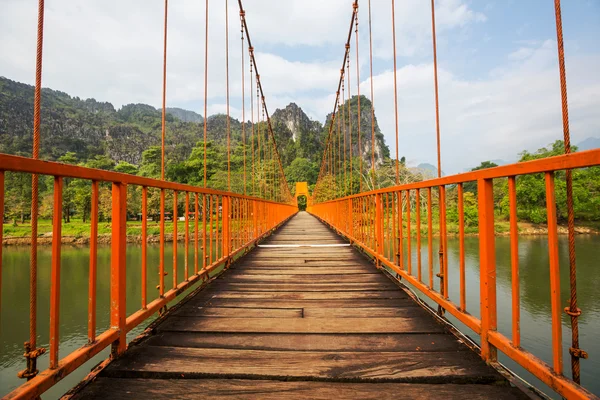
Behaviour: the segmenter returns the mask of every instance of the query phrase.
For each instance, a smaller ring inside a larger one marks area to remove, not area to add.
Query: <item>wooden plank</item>
[[[162,331],[215,332],[290,333],[436,333],[443,332],[444,328],[434,320],[429,318],[396,317],[380,318],[340,318],[336,319],[324,318],[237,318],[215,317],[199,317],[201,318],[171,316],[157,328]]]
[[[194,399],[203,398],[220,399],[243,398],[259,398],[267,400],[292,399],[322,400],[341,399],[383,400],[400,398],[422,400],[437,398],[448,400],[485,400],[489,399],[508,400],[527,399],[518,389],[505,386],[497,386],[470,384],[459,385],[451,384],[444,385],[396,383],[373,383],[369,384],[334,382],[289,382],[268,380],[212,379],[159,380],[155,379],[124,379],[100,377],[83,391],[74,397],[74,400],[111,398],[117,400],[136,400],[140,398],[155,399]]]
[[[332,308],[312,307],[303,308],[302,318],[328,318],[332,319],[339,318],[362,318],[366,319],[373,318],[414,317],[418,316],[427,319],[432,317],[425,310],[420,307],[417,306],[413,307],[372,307]]]
[[[286,263],[278,262],[263,262],[258,261],[254,262],[249,262],[240,267],[232,268],[232,270],[241,271],[245,271],[249,269],[262,269],[271,271],[272,270],[276,271],[281,269],[290,270],[299,270],[314,271],[318,273],[322,273],[326,271],[331,271],[331,273],[343,274],[349,271],[369,273],[378,273],[374,266],[354,265],[344,265],[343,269],[338,266],[334,267],[329,265],[315,264],[314,265],[303,262]]]
[[[342,284],[349,283],[371,283],[375,282],[382,283],[387,283],[391,281],[381,274],[365,273],[367,274],[348,274],[344,275],[318,274],[307,274],[302,276],[301,281],[307,283],[338,283]],[[217,282],[222,280],[230,283],[239,282],[261,282],[280,283],[299,282],[298,276],[294,274],[275,274],[268,271],[263,271],[263,274],[253,274],[235,273],[236,271],[232,270],[222,279],[217,280]]]
[[[347,300],[327,300],[326,302],[316,299],[310,300],[278,300],[276,304],[276,308],[302,308],[317,307],[326,308],[330,307],[335,308],[374,307],[413,307],[417,306],[412,299],[405,295],[403,298],[387,299],[361,299],[360,302],[350,302]],[[256,308],[273,307],[275,303],[270,299],[219,299],[209,296],[202,298],[198,296],[192,300],[187,304],[204,305],[209,305],[225,307]]]
[[[325,292],[304,292],[300,291],[288,292],[245,292],[217,290],[208,289],[207,294],[211,293],[213,299],[223,299],[232,298],[255,299],[288,300],[307,300],[311,299],[318,300],[330,300],[339,299],[354,300],[380,298],[404,298],[406,294],[397,290],[368,291],[360,292],[353,291]]]
[[[124,357],[115,360],[103,371],[102,376],[124,378],[141,377],[181,378],[214,377],[240,378],[255,377],[277,379],[334,379],[344,381],[386,381],[432,383],[486,383],[503,382],[503,378],[492,368],[484,364],[475,353],[461,352],[459,358],[453,352],[323,352],[305,351],[301,352],[242,350],[195,348],[180,348],[164,346],[142,346],[131,348]]]
[[[466,346],[452,335],[436,333],[420,334],[384,334],[380,333],[372,334],[296,334],[250,333],[227,333],[160,331],[145,341],[143,345],[156,346],[243,349],[289,351],[341,351],[420,352],[447,352],[470,351]]]
[[[261,282],[257,283],[232,283],[226,282],[215,284],[215,289],[219,289],[231,291],[277,291],[281,292],[290,291],[316,292],[331,291],[363,291],[386,290],[399,290],[399,288],[391,282],[383,283],[376,282],[370,283],[354,283],[338,284],[332,283],[328,284],[320,283],[303,283],[301,280],[296,282],[279,284]]]
[[[276,274],[312,275],[316,273],[315,268],[309,267],[283,267],[281,268],[274,268],[268,269],[269,273]],[[318,270],[318,274],[327,275],[337,275],[360,274],[366,274],[381,275],[381,273],[374,269],[372,272],[367,272],[363,269],[351,269],[335,270],[327,268],[322,268]],[[267,269],[259,267],[243,268],[243,274],[264,274]]]
[[[508,386],[506,380],[456,337],[447,333],[446,328],[379,271],[353,247],[279,247],[257,249],[239,259],[226,274],[166,317],[145,341],[128,349],[124,355],[110,363],[100,376],[81,393],[82,398],[166,398],[230,397],[331,399],[336,398],[429,398],[439,396],[452,399],[520,398],[521,392]],[[310,215],[302,212],[262,243],[345,243],[342,239]]]
[[[303,308],[249,308],[227,307],[204,307],[190,306],[186,304],[182,307],[176,310],[172,315],[179,316],[208,317],[251,318],[303,318]]]

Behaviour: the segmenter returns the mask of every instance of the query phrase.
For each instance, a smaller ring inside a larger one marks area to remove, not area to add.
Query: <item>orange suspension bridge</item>
[[[579,345],[578,317],[583,313],[577,306],[572,170],[600,165],[600,149],[571,154],[560,0],[555,0],[555,9],[563,125],[564,155],[450,176],[441,177],[442,168],[438,93],[435,4],[431,1],[438,178],[400,185],[399,174],[395,3],[391,0],[395,110],[395,187],[376,188],[374,105],[371,109],[371,132],[361,132],[360,124],[352,125],[352,107],[344,106],[351,97],[352,73],[356,74],[357,116],[361,114],[360,91],[358,0],[349,3],[350,22],[318,182],[308,201],[308,213],[298,213],[297,196],[309,193],[301,183],[293,196],[284,174],[242,1],[238,0],[242,49],[241,78],[250,82],[250,94],[242,83],[243,191],[231,192],[231,146],[229,66],[229,5],[205,0],[204,87],[204,121],[207,117],[209,85],[209,13],[223,13],[226,22],[227,192],[207,188],[207,126],[204,122],[204,175],[202,188],[165,180],[168,0],[164,1],[161,180],[40,160],[40,112],[45,1],[39,0],[32,158],[0,154],[0,209],[4,209],[5,171],[32,174],[29,335],[25,343],[23,383],[5,396],[9,399],[36,398],[109,346],[111,354],[66,396],[77,398],[194,398],[199,396],[281,398],[380,397],[521,398],[540,395],[499,363],[499,352],[565,398],[595,398],[580,379],[586,353]],[[520,175],[543,174],[545,178],[551,313],[551,362],[543,361],[521,343],[516,180]],[[91,218],[88,299],[87,344],[71,352],[61,351],[61,321],[61,278],[61,239],[63,184],[68,177],[89,181],[91,196]],[[54,189],[48,347],[38,344],[38,177],[53,177]],[[499,326],[498,315],[493,183],[507,179],[510,204],[511,326]],[[98,333],[96,309],[99,189],[112,187],[110,282],[110,327]],[[478,213],[480,313],[467,309],[465,275],[465,239],[463,185],[476,181]],[[141,297],[137,311],[127,313],[127,207],[130,188],[142,189]],[[446,188],[458,189],[459,240],[458,281],[451,281],[449,272]],[[555,174],[565,170],[570,264],[559,266]],[[165,212],[172,206],[174,238],[177,234],[178,198],[185,199],[184,245],[172,240],[173,271],[165,270],[166,228]],[[148,195],[160,192],[160,253],[157,261],[148,257]],[[571,327],[570,374],[564,369],[561,314],[569,315]],[[155,293],[147,293],[147,264],[158,263],[159,283]],[[560,300],[560,270],[568,268],[570,292],[567,308]],[[368,0],[369,74],[373,77],[372,6]],[[158,313],[159,317],[131,342],[126,334]],[[371,136],[371,162],[363,164],[362,134]],[[178,274],[178,250],[186,253],[183,277]],[[251,127],[245,125],[246,97],[250,100]],[[48,357],[48,368],[38,372],[38,358]],[[447,320],[452,317],[466,328],[462,333]],[[166,307],[185,291],[188,296],[171,307]],[[449,287],[458,287],[458,297],[450,296]],[[439,221],[439,233],[434,233],[433,221]],[[371,78],[370,101],[375,104]],[[421,298],[438,307],[426,306]]]

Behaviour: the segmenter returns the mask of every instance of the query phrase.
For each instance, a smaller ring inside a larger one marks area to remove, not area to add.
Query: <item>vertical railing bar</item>
[[[189,277],[189,259],[188,261],[189,255],[189,192],[185,192],[185,238],[184,251],[185,255],[184,268],[184,279],[187,281]]]
[[[177,288],[178,278],[178,261],[177,257],[178,237],[178,212],[177,208],[178,198],[178,193],[175,189],[173,192],[173,289]]]
[[[112,345],[112,353],[115,357],[125,351],[126,347],[126,246],[127,198],[127,184],[115,182],[112,185],[112,201],[111,222],[112,226],[111,241],[111,261],[110,320],[111,328],[119,330],[119,338]]]
[[[397,264],[399,264],[399,257],[397,254],[397,229],[396,225],[397,225],[396,215],[397,205],[397,195],[396,191],[391,193],[392,197],[391,217],[392,219],[392,231],[390,236],[391,240],[391,250],[390,259]]]
[[[202,217],[203,223],[202,248],[203,265],[202,269],[205,270],[207,267],[207,256],[208,258],[207,251],[207,218],[208,214],[207,209],[208,206],[207,201],[206,194],[202,194],[202,213],[203,219]]]
[[[195,207],[194,216],[194,274],[197,275],[199,271],[199,204],[198,193],[194,193],[194,209]]]
[[[50,292],[50,339],[49,337],[50,353],[49,368],[54,369],[58,367],[59,347],[59,341],[60,291],[61,247],[62,232],[63,178],[55,175],[54,181],[53,225],[52,236],[51,285]]]
[[[3,233],[4,211],[4,200],[5,194],[4,196],[5,182],[5,172],[2,170],[0,170],[0,230],[0,310],[2,310],[1,306],[2,290],[2,276],[3,266],[2,262],[3,242]]]
[[[210,220],[209,225],[209,245],[208,266],[212,265],[213,261],[213,220],[214,222],[213,213],[213,201],[214,203],[213,195],[210,195],[209,200],[209,216]]]
[[[216,248],[216,255],[215,260],[220,259],[224,250],[224,236],[223,215],[224,213],[222,197],[220,196],[216,196],[216,214],[215,218],[216,232],[215,242]]]
[[[89,274],[88,281],[88,342],[92,344],[95,340],[96,322],[96,299],[97,277],[97,252],[98,230],[98,209],[99,187],[98,181],[93,180],[91,184],[91,195],[90,236]]]
[[[403,212],[402,195],[402,191],[398,191],[398,228],[399,234],[398,239],[398,243],[399,265],[400,269],[404,270],[404,256],[403,252],[404,248],[403,227]]]
[[[563,373],[562,350],[561,300],[560,295],[560,274],[557,223],[554,176],[554,172],[545,172],[546,199],[548,230],[548,243],[550,274],[551,313],[553,368],[555,373],[560,375]]]
[[[164,287],[165,265],[164,261],[165,253],[164,255],[165,249],[165,189],[160,188],[160,230],[159,237],[160,235],[159,243],[160,241],[159,256],[159,296],[162,297],[164,296]]]
[[[497,330],[496,285],[496,260],[494,218],[493,179],[478,179],[478,201],[479,235],[480,281],[480,302],[481,324],[481,355],[483,359],[489,362],[493,362],[497,360],[497,349],[489,342],[489,333]]]
[[[393,205],[393,193],[386,193],[386,219],[387,225],[386,230],[387,236],[387,240],[385,240],[385,246],[387,250],[386,255],[387,260],[393,260],[393,256],[390,253],[389,243],[394,241],[389,239],[391,238],[390,232],[391,222],[390,224],[391,216],[391,209]]]
[[[148,189],[145,185],[142,188],[142,230],[141,234],[142,240],[142,254],[141,277],[141,295],[142,309],[146,309],[147,303],[147,221],[148,217],[147,212],[147,199]]]
[[[406,210],[407,228],[407,267],[407,271],[409,275],[412,275],[412,265],[411,242],[411,207],[410,190],[406,190],[406,198],[407,206]]]
[[[464,191],[463,184],[459,183],[457,187],[458,197],[458,209],[459,231],[459,274],[460,308],[464,313],[466,310],[466,299],[465,276],[465,254],[464,241],[465,237],[464,216]]]
[[[433,266],[433,251],[432,228],[432,188],[428,186],[427,199],[427,208],[428,222],[427,220],[428,228],[428,256],[429,278],[429,287],[434,291]]]
[[[517,215],[516,182],[516,176],[510,176],[508,179],[510,219],[511,263],[512,305],[512,342],[515,347],[520,347],[520,293],[519,270],[518,234]]]
[[[421,200],[420,193],[420,189],[416,189],[416,211],[415,209],[416,217],[416,236],[417,242],[416,244],[417,248],[416,253],[417,251],[417,266],[418,270],[417,275],[418,282],[422,282],[422,275],[421,266],[422,262],[421,249],[421,211],[420,204]]]
[[[440,185],[439,188],[439,207],[440,229],[440,273],[442,278],[441,282],[443,287],[440,289],[445,299],[449,298],[448,286],[449,282],[448,272],[447,253],[446,211],[446,189],[444,185]]]

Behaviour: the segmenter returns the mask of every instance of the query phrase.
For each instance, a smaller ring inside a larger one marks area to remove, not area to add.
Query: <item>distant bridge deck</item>
[[[74,395],[76,399],[112,398],[116,399],[195,398],[202,396],[218,398],[299,398],[316,399],[351,398],[376,399],[387,398],[504,399],[525,398],[525,394],[509,384],[507,380],[455,336],[353,247],[274,247],[257,248],[233,264],[229,270],[180,307],[169,312],[152,333],[102,370],[94,380]],[[308,213],[300,213],[262,243],[266,245],[313,244],[341,244],[348,243]]]

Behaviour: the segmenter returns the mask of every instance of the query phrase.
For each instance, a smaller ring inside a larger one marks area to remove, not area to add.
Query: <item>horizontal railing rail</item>
[[[19,374],[30,379],[7,395],[9,399],[36,398],[108,346],[112,346],[111,356],[115,357],[124,352],[127,346],[126,334],[160,310],[194,284],[207,281],[210,272],[222,267],[227,268],[234,257],[251,247],[296,213],[297,206],[239,194],[114,172],[8,155],[0,153],[0,209],[4,210],[6,173],[24,173],[50,177],[53,181],[51,275],[50,289],[50,310],[49,349],[26,349],[28,368]],[[87,344],[59,359],[60,337],[61,261],[64,180],[73,178],[88,182],[91,195]],[[96,322],[97,252],[98,248],[99,201],[102,192],[110,196],[109,218],[111,223],[110,296],[110,327],[99,334]],[[141,208],[141,289],[140,309],[128,315],[126,309],[127,234],[128,206],[133,201],[128,198],[132,192],[137,193]],[[149,199],[152,191],[160,200],[159,275],[156,298],[151,299],[147,292],[148,238]],[[167,243],[166,226],[172,223],[172,284],[165,283],[165,250]],[[36,359],[45,353],[49,356],[49,368],[39,373],[35,370]],[[178,274],[178,251],[182,246],[185,256],[183,277]],[[183,239],[178,232],[178,222],[184,223]],[[35,320],[37,316],[34,306],[29,317]],[[179,211],[184,208],[183,221],[179,221]],[[166,212],[172,213],[172,221],[167,221]],[[0,252],[0,277],[2,269],[2,258]],[[170,196],[172,203],[166,204]]]
[[[564,170],[600,166],[600,149],[597,149],[508,165],[370,191],[312,205],[308,210],[372,256],[380,268],[388,268],[438,305],[440,313],[447,312],[478,335],[481,341],[481,357],[489,363],[497,362],[498,350],[527,370],[559,394],[567,398],[590,398],[594,395],[563,374],[563,355],[558,244],[557,209],[555,193],[555,173]],[[544,173],[548,238],[551,311],[552,366],[522,347],[520,329],[519,270],[516,181],[519,176]],[[498,331],[496,284],[496,264],[494,198],[494,180],[507,179],[510,205],[510,222],[512,326],[507,330],[513,332],[510,338]],[[479,263],[480,319],[467,311],[465,279],[465,236],[464,183],[476,181],[479,243]],[[457,190],[457,199],[459,254],[458,261],[459,282],[449,282],[447,242],[447,191],[450,187]],[[422,275],[422,241],[426,241],[427,256],[426,277]],[[450,284],[459,286],[459,298],[451,298],[448,289]],[[433,219],[439,219],[439,232],[436,236],[433,231]],[[437,260],[434,264],[434,235],[438,241]],[[411,249],[412,234],[416,236],[416,251]],[[426,225],[427,235],[422,237],[421,224]],[[440,278],[436,289],[435,277]],[[413,216],[415,227],[411,226]],[[416,260],[411,256],[416,252]]]

